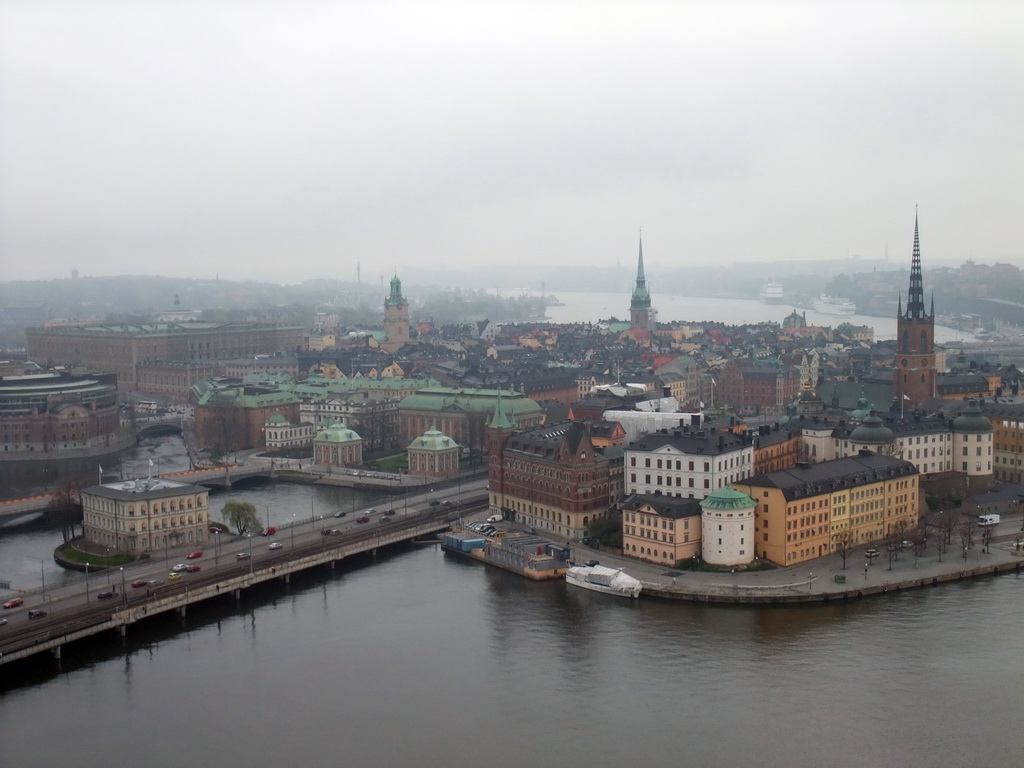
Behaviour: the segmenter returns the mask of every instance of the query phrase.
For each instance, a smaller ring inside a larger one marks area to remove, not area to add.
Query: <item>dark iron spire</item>
[[[923,288],[923,280],[921,266],[918,221],[916,212],[915,219],[912,264],[909,287],[907,308],[904,317],[909,320],[916,319],[926,319],[928,316],[926,312]]]

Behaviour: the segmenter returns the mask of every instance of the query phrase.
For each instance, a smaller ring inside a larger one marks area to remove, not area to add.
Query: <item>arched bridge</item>
[[[169,418],[156,418],[136,421],[136,432],[138,436],[142,436],[177,433],[179,434],[183,433],[181,417]]]

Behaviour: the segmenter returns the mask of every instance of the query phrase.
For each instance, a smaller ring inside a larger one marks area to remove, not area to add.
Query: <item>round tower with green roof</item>
[[[743,566],[754,561],[754,511],[758,503],[747,494],[728,487],[713,492],[700,501],[702,512],[702,559],[709,564],[725,566]]]

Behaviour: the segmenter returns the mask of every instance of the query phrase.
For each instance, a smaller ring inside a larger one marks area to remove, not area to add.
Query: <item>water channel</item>
[[[1016,766],[1021,750],[1017,729],[1024,686],[1022,595],[1024,580],[1009,576],[849,604],[782,609],[710,607],[643,600],[635,603],[569,588],[563,583],[539,583],[444,556],[436,547],[408,547],[248,592],[238,604],[228,599],[195,607],[186,618],[166,616],[131,628],[125,641],[106,635],[66,650],[63,660],[0,669],[0,766],[104,765],[110,768],[309,765],[398,766],[647,765],[758,766]],[[229,499],[252,500],[274,525],[380,503],[380,496],[278,483],[213,496],[214,511]],[[68,579],[50,557],[61,535],[40,522],[0,529],[0,577],[23,589]],[[124,455],[118,474],[144,475],[151,457],[167,472],[187,466],[179,438],[153,438]],[[41,479],[18,475],[26,489]]]

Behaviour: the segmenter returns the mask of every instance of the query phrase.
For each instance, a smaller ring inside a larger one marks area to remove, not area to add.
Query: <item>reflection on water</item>
[[[406,547],[375,561],[367,556],[333,572],[326,569],[246,594],[238,605],[229,597],[194,610],[184,619],[169,617],[131,629],[123,650],[114,636],[65,653],[62,674],[48,661],[49,673],[0,684],[5,731],[19,736],[4,742],[5,765],[67,764],[85,751],[103,751],[105,766],[180,766],[185,754],[189,764],[272,766],[300,759],[302,764],[474,766],[668,764],[800,766],[904,765],[909,766],[1014,765],[1017,692],[1024,680],[1015,638],[1023,628],[1015,610],[1024,581],[1013,576],[823,608],[731,608],[643,600],[632,602],[570,588],[562,582],[536,583],[440,553],[435,547]],[[146,739],[109,736],[103,721],[146,726]],[[53,721],[61,723],[61,739],[51,739]]]

